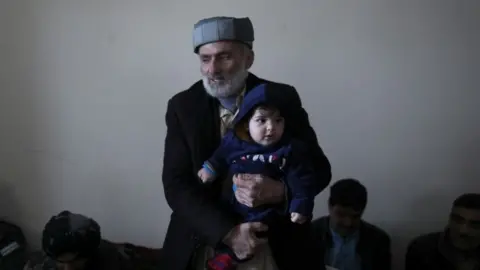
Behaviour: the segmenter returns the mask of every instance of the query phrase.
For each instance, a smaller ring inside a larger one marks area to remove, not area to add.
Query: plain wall
[[[42,227],[50,216],[64,209],[83,213],[99,220],[106,238],[158,247],[162,244],[171,211],[165,201],[161,180],[163,145],[166,130],[164,116],[167,99],[199,80],[199,61],[192,52],[191,31],[194,23],[204,17],[220,15],[250,16],[256,30],[254,73],[262,77],[292,84],[298,89],[320,141],[332,164],[334,178],[355,177],[364,182],[370,193],[365,219],[379,225],[392,235],[397,270],[401,268],[405,246],[414,235],[444,228],[452,200],[462,192],[480,191],[480,75],[480,0],[351,0],[295,1],[279,0],[237,1],[206,0],[202,1],[24,0],[0,0],[0,215],[21,225],[32,245],[38,246]],[[315,216],[326,214],[327,190],[316,199]]]

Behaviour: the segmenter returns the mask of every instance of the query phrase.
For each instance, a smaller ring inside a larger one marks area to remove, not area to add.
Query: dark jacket
[[[139,262],[138,256],[141,255],[150,253],[156,256],[162,255],[159,250],[155,251],[154,250],[129,244],[117,244],[106,240],[102,240],[98,249],[87,263],[86,269],[91,270],[149,270],[158,269],[158,261],[154,264],[148,264],[154,260],[144,255],[145,262]],[[24,270],[57,270],[56,261],[50,258],[44,252],[34,252],[25,265]]]
[[[442,232],[436,232],[417,237],[409,244],[406,255],[405,268],[407,270],[422,270],[426,269],[445,270],[454,270],[457,268],[452,264],[451,260],[449,260],[442,254],[440,246],[442,243],[448,245],[442,238],[446,235]],[[480,255],[480,249],[479,252]]]
[[[233,212],[222,208],[219,199],[224,196],[231,197],[232,189],[222,189],[222,181],[217,181],[211,185],[202,185],[196,176],[204,161],[208,159],[220,144],[220,126],[219,105],[218,101],[207,94],[200,80],[189,89],[178,93],[168,101],[165,119],[167,127],[162,178],[167,202],[173,211],[164,243],[164,270],[183,270],[188,269],[189,261],[197,248],[204,244],[214,247],[221,242],[222,238],[236,225],[236,217]],[[329,162],[318,144],[316,134],[310,126],[307,113],[301,108],[295,117],[294,136],[309,144],[311,158],[315,164],[317,179],[316,191],[322,190],[328,185],[331,178],[331,170]],[[301,107],[301,102],[297,92],[292,86],[277,84],[283,92],[285,99],[290,101],[292,107]],[[246,92],[262,83],[272,83],[250,74],[246,82]],[[274,254],[275,259],[281,270],[286,269],[285,264],[289,261],[281,254]]]
[[[357,246],[357,254],[360,256],[362,264],[362,270],[387,270],[391,269],[391,253],[390,238],[386,232],[375,226],[362,220],[359,231],[359,240]],[[315,243],[317,252],[319,254],[325,254],[333,246],[333,242],[329,222],[329,217],[325,216],[313,221],[312,224],[312,229],[313,239]]]

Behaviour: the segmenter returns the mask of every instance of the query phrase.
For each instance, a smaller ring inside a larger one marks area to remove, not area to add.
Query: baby
[[[227,132],[220,145],[211,158],[206,161],[198,173],[198,177],[205,183],[209,183],[215,180],[219,175],[232,174],[260,174],[282,182],[286,185],[289,196],[289,206],[290,220],[295,223],[303,224],[312,216],[315,195],[314,188],[316,181],[313,170],[308,159],[307,148],[303,143],[292,138],[288,122],[296,120],[287,118],[293,109],[281,98],[281,89],[277,92],[267,88],[273,85],[261,84],[247,93],[237,115],[233,121],[233,128]],[[259,221],[270,226],[275,224],[275,218],[286,215],[283,205],[265,205],[257,207],[249,207],[240,203],[233,197],[231,201],[234,210],[242,216],[245,222]],[[234,265],[239,262],[232,252],[224,252],[219,254],[207,263],[210,269],[234,269]]]

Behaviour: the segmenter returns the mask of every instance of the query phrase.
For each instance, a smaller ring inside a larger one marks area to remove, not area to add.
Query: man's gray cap
[[[198,54],[199,47],[206,44],[219,41],[236,41],[241,42],[252,48],[254,37],[254,31],[252,23],[248,17],[243,18],[225,17],[212,17],[210,18],[202,19],[194,25],[193,34],[193,42],[194,52]]]

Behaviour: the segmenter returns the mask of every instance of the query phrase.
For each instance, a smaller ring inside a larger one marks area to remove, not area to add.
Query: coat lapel
[[[197,99],[193,101],[196,109],[197,110],[191,111],[196,115],[192,118],[196,120],[191,124],[196,127],[192,129],[192,134],[189,136],[194,136],[193,141],[194,141],[193,146],[195,164],[194,164],[197,170],[203,163],[215,150],[219,146],[220,140],[220,122],[218,101],[207,94],[203,88],[203,85],[196,85],[196,91],[198,91]]]

